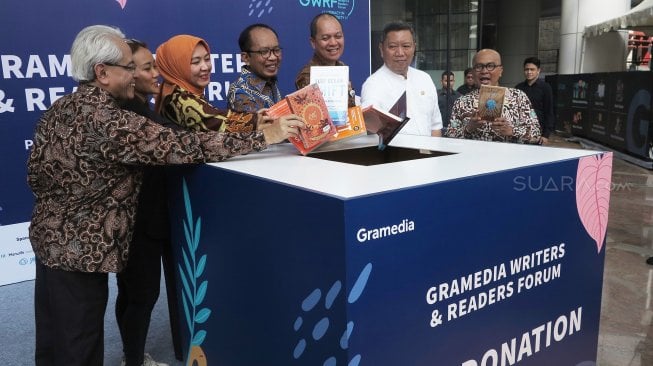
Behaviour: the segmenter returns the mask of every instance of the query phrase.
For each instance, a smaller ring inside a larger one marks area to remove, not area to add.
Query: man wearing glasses
[[[282,49],[279,45],[278,37],[276,31],[266,24],[257,23],[249,26],[242,31],[238,40],[241,53],[241,58],[244,63],[240,76],[235,82],[231,84],[227,96],[229,109],[236,111],[255,113],[262,108],[268,108],[281,100],[281,94],[278,87],[277,76],[282,58]]]
[[[120,107],[135,96],[135,64],[132,52],[120,30],[108,26],[96,25],[83,28],[74,39],[70,54],[72,78],[80,83],[76,91],[57,100],[40,118],[36,128],[27,168],[27,179],[36,199],[28,234],[36,257],[34,307],[36,336],[34,362],[35,366],[102,366],[104,359],[104,319],[109,295],[107,274],[122,272],[129,258],[139,194],[142,186],[142,166],[190,164],[221,161],[234,156],[262,150],[297,134],[303,123],[299,118],[281,117],[261,131],[232,133],[228,132],[173,130]]]
[[[512,88],[506,88],[501,115],[491,120],[483,120],[478,113],[479,89],[474,90],[458,99],[454,104],[451,116],[451,124],[447,130],[447,136],[451,137],[490,141],[522,143],[538,143],[541,135],[538,119],[526,94],[520,90]],[[499,86],[499,81],[503,71],[500,54],[496,51],[491,49],[484,49],[477,52],[473,60],[474,79],[477,86],[485,85],[494,86]]]

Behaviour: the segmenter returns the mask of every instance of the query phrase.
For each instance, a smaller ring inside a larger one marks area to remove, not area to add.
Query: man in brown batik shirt
[[[220,161],[232,156],[261,150],[296,134],[303,121],[295,116],[269,121],[263,130],[247,133],[173,131],[132,112],[121,109],[121,104],[134,96],[134,64],[131,51],[119,30],[105,26],[89,26],[78,34],[71,49],[72,77],[81,83],[77,91],[58,100],[41,117],[36,128],[33,147],[28,160],[28,182],[35,196],[35,203],[29,232],[32,246],[36,255],[35,306],[36,336],[35,365],[103,365],[103,336],[104,314],[108,298],[108,272],[119,272],[125,266],[128,256],[142,174],[137,165],[181,164]]]

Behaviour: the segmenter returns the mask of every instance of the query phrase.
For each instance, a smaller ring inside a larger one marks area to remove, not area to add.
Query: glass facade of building
[[[445,70],[447,66],[447,58],[449,58],[449,69],[461,71],[471,64],[471,58],[477,50],[478,1],[466,0],[462,1],[436,0],[407,0],[406,7],[413,10],[414,18],[412,22],[416,32],[417,43],[416,60],[416,68],[430,70]]]

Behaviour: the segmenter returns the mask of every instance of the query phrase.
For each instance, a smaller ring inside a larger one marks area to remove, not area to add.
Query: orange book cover
[[[304,118],[306,124],[305,128],[300,129],[300,138],[291,137],[289,140],[304,156],[316,148],[326,142],[338,132],[329,115],[327,107],[321,92],[317,84],[311,84],[301,89],[288,95],[282,100],[270,108],[266,113],[273,117],[279,117],[289,114],[295,114]]]
[[[337,134],[331,137],[330,141],[339,141],[353,137],[366,135],[366,131],[367,132],[361,106],[356,106],[348,108],[348,121],[345,125],[341,126],[336,126]]]

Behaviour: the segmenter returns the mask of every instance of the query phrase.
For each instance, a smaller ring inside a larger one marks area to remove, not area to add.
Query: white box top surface
[[[399,134],[392,142],[390,146],[446,152],[450,155],[367,166],[344,163],[303,156],[290,143],[274,145],[264,151],[236,157],[223,162],[207,164],[214,167],[250,175],[342,198],[349,198],[418,186],[512,169],[573,159],[598,154],[598,151],[545,147],[529,145],[407,135]],[[374,135],[345,141],[327,146],[319,151],[326,151],[337,149],[364,147],[376,144],[378,138]]]

